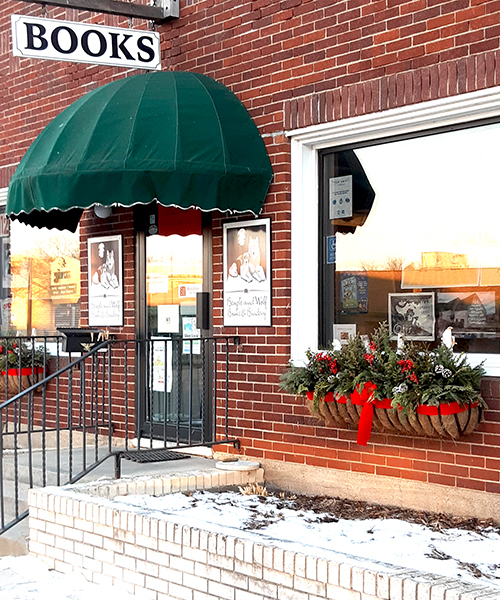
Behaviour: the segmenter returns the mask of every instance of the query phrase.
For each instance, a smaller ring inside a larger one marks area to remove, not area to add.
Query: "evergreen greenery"
[[[398,344],[391,340],[387,324],[383,322],[371,336],[365,337],[356,336],[338,350],[308,351],[306,366],[289,366],[281,377],[281,388],[291,394],[304,396],[309,392],[314,392],[313,408],[317,410],[318,404],[329,392],[343,397],[363,388],[365,383],[372,382],[377,386],[372,395],[374,399],[390,398],[394,407],[401,408],[405,413],[415,412],[418,405],[437,405],[443,403],[457,402],[461,405],[474,401],[485,405],[480,395],[480,382],[485,372],[481,364],[473,367],[468,364],[466,356],[455,353],[444,344],[432,349],[422,343],[400,340]]]
[[[15,369],[46,366],[50,354],[41,346],[29,346],[23,339],[14,337],[0,339],[0,371],[5,371],[8,369]]]

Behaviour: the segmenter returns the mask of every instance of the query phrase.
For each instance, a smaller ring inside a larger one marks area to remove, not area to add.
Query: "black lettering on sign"
[[[150,37],[146,36],[141,36],[138,40],[137,44],[139,49],[147,54],[147,58],[142,56],[140,52],[138,54],[138,59],[142,62],[151,62],[154,58],[154,52],[153,48],[145,45],[145,42],[149,42],[152,46],[153,41]]]
[[[74,52],[78,46],[78,39],[74,31],[68,27],[64,26],[59,26],[54,29],[51,35],[51,41],[54,48],[59,52],[63,54],[70,54]],[[70,39],[70,45],[68,49],[63,49],[59,42],[59,34],[65,30],[69,35]]]
[[[120,59],[122,58],[119,54],[119,50],[121,51],[127,60],[133,60],[133,57],[125,46],[126,43],[132,36],[128,34],[124,34],[124,38],[118,45],[118,38],[120,34],[114,33],[110,33],[112,40],[112,51],[111,58],[116,58]]]
[[[85,53],[90,56],[97,57],[102,56],[106,52],[107,48],[107,43],[105,38],[103,34],[96,30],[88,30],[82,35],[81,42],[82,47]],[[99,39],[100,47],[97,52],[92,52],[89,46],[89,38],[91,34],[95,35]]]
[[[66,60],[78,62],[89,62],[97,64],[110,64],[122,67],[128,67],[130,63],[134,63],[134,67],[144,69],[160,69],[159,39],[157,34],[149,32],[106,27],[92,24],[91,26],[81,23],[62,22],[57,20],[41,19],[39,23],[30,18],[16,15],[17,21],[13,19],[13,55],[54,60]]]
[[[42,36],[46,33],[46,29],[43,25],[32,23],[25,23],[27,31],[27,44],[26,49],[35,50],[43,50],[48,47],[48,43],[46,39]],[[39,45],[35,45],[35,39],[39,40]],[[34,33],[34,28],[38,28],[38,33]]]

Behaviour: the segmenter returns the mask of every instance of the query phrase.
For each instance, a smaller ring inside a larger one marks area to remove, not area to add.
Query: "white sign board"
[[[115,235],[92,238],[88,238],[88,264],[90,270],[88,284],[88,320],[89,326],[123,326],[124,313],[123,286],[123,272],[122,263],[123,259],[122,248],[122,235]]]
[[[160,47],[160,38],[157,32],[103,26],[99,25],[40,18],[13,14],[11,17],[12,31],[13,55],[21,57],[87,63],[150,70],[161,70]]]
[[[179,333],[179,305],[158,305],[157,310],[157,329],[158,333]]]
[[[223,224],[223,252],[224,274],[223,280],[224,312],[224,326],[270,326],[272,310],[271,303],[271,251],[270,247],[271,231],[270,219],[251,220]]]
[[[189,339],[201,337],[201,331],[196,328],[196,317],[182,317],[182,331],[184,340],[183,343],[183,354],[200,354],[201,348],[201,341],[198,339],[193,339],[193,341],[189,341]]]
[[[178,286],[178,298],[196,298],[197,293],[202,292],[202,284],[182,284]]]
[[[329,182],[330,208],[329,214],[330,220],[341,218],[348,218],[353,216],[353,188],[352,175],[330,178]]]
[[[153,341],[153,391],[162,392],[172,393],[172,344],[171,340],[164,339],[161,341]]]

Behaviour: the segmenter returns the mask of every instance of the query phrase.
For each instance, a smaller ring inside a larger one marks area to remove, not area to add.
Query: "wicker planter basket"
[[[5,396],[7,387],[7,393],[9,397],[13,396],[37,383],[43,378],[44,371],[44,367],[37,367],[29,368],[15,369],[8,369],[7,373],[3,370],[0,374],[0,404],[2,401],[2,395]]]
[[[372,430],[379,432],[391,433],[400,435],[455,439],[468,435],[475,429],[481,420],[482,408],[477,402],[462,406],[455,402],[436,406],[420,405],[415,413],[405,414],[400,410],[392,408],[391,399],[377,400],[370,399],[372,388],[370,384],[366,384],[360,392],[355,392],[348,397],[344,396],[334,396],[331,392],[319,402],[317,416],[328,426],[346,427],[358,430],[358,443],[366,446]],[[314,393],[308,392],[307,397],[312,401]]]

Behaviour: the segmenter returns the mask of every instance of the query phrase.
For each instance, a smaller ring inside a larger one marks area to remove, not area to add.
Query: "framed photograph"
[[[391,334],[391,339],[396,339],[401,332],[407,340],[434,341],[435,337],[435,299],[434,292],[424,292],[420,293],[397,293],[388,295],[388,310],[389,326]]]
[[[223,285],[224,307],[224,326],[271,326],[271,258],[270,243],[271,229],[270,218],[256,220],[244,221],[223,224]]]
[[[339,341],[343,345],[348,344],[349,340],[356,337],[356,324],[333,324],[333,339]]]
[[[99,326],[103,327],[114,326],[123,326],[123,276],[122,235],[88,238],[89,283],[88,287],[89,303],[89,326]]]

